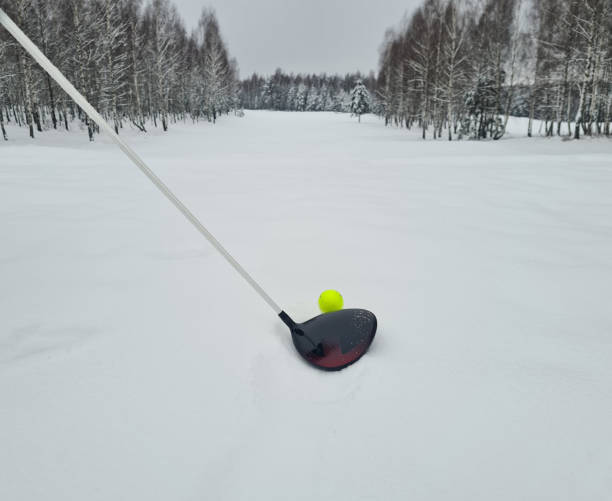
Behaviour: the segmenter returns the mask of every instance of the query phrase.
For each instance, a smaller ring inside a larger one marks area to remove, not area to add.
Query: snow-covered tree
[[[13,43],[15,53],[17,81],[20,89],[22,108],[22,114],[29,129],[29,134],[31,138],[35,138],[35,134],[34,129],[36,125],[39,132],[42,132],[38,110],[37,97],[38,99],[38,82],[35,76],[36,69],[30,56],[20,47]],[[35,27],[34,21],[30,15],[32,7],[32,0],[13,0],[12,9],[8,12],[13,15],[16,21],[25,31],[31,35],[34,33]]]
[[[529,118],[526,134],[532,135],[535,119],[544,120],[543,132],[547,135],[562,134],[562,124],[567,124],[567,134],[578,137],[582,134],[609,134],[612,82],[612,4],[605,0],[423,0],[422,5],[396,29],[386,33],[382,49],[376,95],[382,100],[381,112],[386,122],[410,128],[415,124],[425,132],[433,125],[433,138],[440,137],[445,126],[448,130],[448,138],[452,140],[454,134],[482,139],[503,137],[511,112]]]
[[[370,109],[370,95],[367,89],[362,80],[358,80],[356,85],[353,89],[351,93],[351,102],[350,109],[351,113],[358,116],[359,122],[361,122],[361,116],[364,114],[369,113]]]
[[[288,91],[287,98],[287,110],[292,111],[296,111],[297,107],[297,89],[295,85],[291,85]]]
[[[0,131],[4,140],[7,142],[8,138],[5,126],[4,110],[6,105],[4,97],[6,93],[6,87],[7,83],[12,76],[9,72],[9,66],[6,58],[8,51],[8,42],[1,38],[0,39],[0,68],[4,69],[0,73]]]
[[[305,111],[306,109],[308,96],[308,92],[307,88],[305,84],[301,83],[298,88],[297,92],[296,103],[296,111]]]
[[[126,52],[127,68],[126,73],[128,100],[128,112],[130,121],[142,132],[146,132],[146,116],[144,111],[142,83],[145,77],[146,70],[143,59],[144,45],[142,32],[140,12],[142,0],[124,0],[121,6],[121,16],[126,25]]]
[[[356,80],[363,79],[367,88],[375,88],[375,79],[374,75],[364,78],[359,74],[350,74],[343,76],[323,74],[319,75],[287,74],[278,69],[272,76],[264,77],[255,74],[240,83],[240,102],[243,107],[253,109],[262,109],[298,111],[327,111],[350,112],[350,103],[344,104],[345,94],[351,90]]]
[[[218,115],[238,106],[238,64],[229,56],[213,13],[206,14],[206,28],[189,36],[172,0],[0,0],[0,5],[41,48],[89,101],[120,131],[124,124],[129,123],[146,133],[146,122],[150,120],[167,130],[171,122],[190,115],[195,120],[208,115],[214,120]],[[0,30],[0,132],[6,138],[6,122],[28,127],[31,136],[63,123],[67,130],[73,119],[83,124],[91,141],[100,130],[4,30]]]
[[[121,127],[126,95],[124,89],[127,83],[125,78],[128,68],[128,55],[126,50],[128,26],[126,22],[122,17],[122,13],[116,0],[104,0],[98,7],[96,14],[103,20],[101,43],[102,63],[100,67],[101,79],[101,94],[100,105],[102,113],[112,121],[117,134]]]
[[[316,88],[311,88],[310,93],[309,91],[306,107],[306,111],[321,111],[321,102],[320,89]]]
[[[148,90],[150,107],[150,111],[156,124],[158,117],[161,121],[163,130],[167,132],[169,124],[170,92],[176,72],[179,55],[175,46],[175,26],[178,21],[178,14],[175,6],[167,0],[152,0],[145,10],[144,30],[147,43],[147,53],[149,77],[149,86]]]
[[[221,38],[219,25],[214,12],[205,10],[200,21],[204,34],[203,50],[204,54],[204,68],[205,110],[208,117],[215,123],[219,114],[229,110],[232,92],[232,80],[227,51]]]

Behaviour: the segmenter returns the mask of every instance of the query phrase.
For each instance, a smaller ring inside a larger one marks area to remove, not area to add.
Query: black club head
[[[321,315],[301,324],[297,324],[284,312],[280,314],[281,318],[290,329],[295,347],[301,356],[310,364],[320,369],[328,371],[336,371],[341,370],[356,362],[366,353],[374,339],[377,327],[377,319],[370,311],[358,309],[348,309]]]

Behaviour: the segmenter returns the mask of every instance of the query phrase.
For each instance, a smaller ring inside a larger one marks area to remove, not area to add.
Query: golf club
[[[376,318],[370,311],[353,309],[324,314],[299,325],[294,322],[206,228],[200,221],[172,192],[128,144],[123,141],[114,130],[65,77],[1,8],[0,11],[0,22],[19,43],[40,65],[51,77],[101,129],[105,131],[126,155],[159,190],[187,219],[252,287],[267,303],[290,329],[295,347],[304,360],[317,368],[329,371],[340,370],[354,363],[364,355],[370,346],[376,334],[377,324]]]

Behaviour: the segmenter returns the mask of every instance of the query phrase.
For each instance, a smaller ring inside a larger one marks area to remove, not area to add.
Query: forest
[[[361,78],[370,92],[368,109],[383,117],[386,124],[419,129],[423,138],[445,138],[498,139],[504,136],[510,116],[529,117],[526,134],[561,135],[579,138],[583,135],[609,135],[612,110],[612,10],[609,0],[426,0],[421,7],[401,21],[398,28],[388,30],[382,44],[378,76],[362,77],[359,73],[343,77],[322,75],[288,75],[279,70],[272,76],[265,78],[256,74],[241,83],[241,106],[251,109],[352,112],[351,90]],[[537,132],[533,129],[535,119],[544,124]]]
[[[609,135],[612,110],[612,9],[610,0],[428,0],[386,32],[381,46],[378,73],[337,75],[288,74],[279,69],[271,76],[255,74],[241,81],[237,61],[230,56],[213,9],[204,9],[196,29],[189,33],[171,0],[0,0],[0,4],[118,131],[127,124],[144,132],[151,126],[166,129],[176,120],[215,121],[219,115],[245,109],[291,111],[373,112],[384,118],[385,124],[419,130],[423,139],[499,139],[504,136],[510,116],[529,117],[525,135],[567,136],[578,139],[583,135]],[[3,30],[0,34],[0,129],[7,140],[6,122],[29,128],[31,138],[51,128],[81,126],[92,141],[98,131],[95,126]],[[359,91],[360,103],[355,102],[356,86],[361,80],[369,92]]]
[[[248,109],[263,109],[281,111],[323,111],[350,112],[352,103],[352,93],[356,85],[360,80],[369,89],[374,89],[376,85],[376,77],[373,72],[368,76],[364,76],[359,73],[349,74],[343,76],[322,74],[318,75],[288,74],[279,69],[271,76],[267,77],[254,74],[248,79],[241,82],[240,89],[240,102],[242,107]]]
[[[118,133],[127,124],[145,132],[148,126],[161,127],[165,131],[177,120],[208,120],[214,122],[218,116],[236,109],[238,94],[238,63],[228,54],[214,10],[204,9],[195,30],[189,34],[176,8],[169,0],[152,0],[145,4],[139,0],[0,0],[0,5],[36,43],[114,127]],[[61,91],[44,71],[13,41],[5,30],[0,30],[0,128],[5,141],[7,137],[5,123],[13,123],[28,128],[32,138],[48,129],[69,128],[75,123],[86,131],[91,141],[99,131],[93,122]]]
[[[381,54],[380,69],[376,89],[378,111],[388,123],[421,130],[423,138],[458,137],[499,139],[504,135],[510,114],[529,117],[526,135],[534,136],[534,119],[544,120],[544,136],[562,135],[579,138],[583,135],[609,135],[612,103],[612,9],[610,0],[426,0],[421,8],[405,19],[399,29],[391,29],[386,34]]]

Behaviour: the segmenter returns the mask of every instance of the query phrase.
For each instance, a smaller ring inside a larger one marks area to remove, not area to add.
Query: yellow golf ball
[[[327,290],[322,293],[319,298],[319,304],[320,310],[324,313],[328,313],[341,310],[343,307],[343,298],[341,294],[337,291],[333,290]]]

